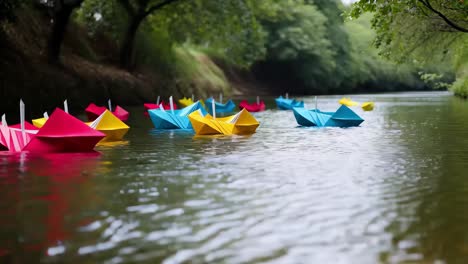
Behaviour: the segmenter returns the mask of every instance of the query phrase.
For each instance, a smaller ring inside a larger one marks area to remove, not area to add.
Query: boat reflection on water
[[[3,153],[0,157],[0,190],[3,194],[3,199],[0,203],[0,207],[4,216],[0,221],[0,233],[2,237],[0,245],[0,263],[29,263],[36,262],[40,256],[51,255],[50,248],[54,249],[51,254],[60,253],[64,251],[63,241],[70,239],[79,226],[89,223],[92,219],[80,219],[81,208],[92,208],[96,202],[93,198],[93,178],[100,160],[100,152],[81,154],[51,154],[35,156],[24,153],[8,155]]]
[[[129,145],[129,141],[127,140],[123,140],[119,141],[103,141],[98,143],[97,146],[98,147],[105,147],[110,148],[122,146],[125,146]]]

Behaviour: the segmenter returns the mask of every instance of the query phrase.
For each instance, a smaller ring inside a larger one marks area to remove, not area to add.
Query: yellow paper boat
[[[47,119],[48,118],[42,117],[44,118],[33,119],[32,122],[35,127],[40,128],[46,123]]]
[[[343,98],[339,100],[339,104],[348,106],[349,107],[355,106],[359,104],[358,103],[353,101],[349,98],[343,97]]]
[[[373,110],[375,105],[374,102],[364,102],[361,106],[361,108],[365,111],[371,111]]]
[[[129,126],[128,126],[113,114],[110,111],[106,110],[94,121],[87,124],[91,127],[103,133],[107,136],[99,142],[101,143],[106,142],[118,141],[122,140],[124,136],[129,130]]]
[[[194,130],[197,135],[230,135],[234,134],[241,135],[246,135],[255,133],[256,130],[259,125],[259,123],[247,110],[243,109],[238,114],[231,116],[220,118],[214,118],[210,115],[203,116],[200,110],[193,112],[188,116]]]
[[[189,98],[183,97],[185,98],[179,99],[178,103],[179,102],[182,107],[186,107],[191,105],[195,102],[190,98]]]

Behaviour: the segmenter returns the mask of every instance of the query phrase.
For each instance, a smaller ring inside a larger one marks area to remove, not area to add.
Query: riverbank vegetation
[[[433,65],[442,65],[444,75],[454,74],[456,80],[451,84],[447,84],[455,94],[465,98],[468,96],[468,1],[464,0],[445,1],[441,0],[410,0],[389,2],[381,0],[373,1],[361,0],[354,4],[348,15],[352,18],[357,18],[366,12],[372,12],[372,27],[376,32],[375,45],[383,56],[399,63],[416,63],[422,67],[429,68]],[[441,79],[441,75],[425,75],[426,79],[434,80]]]
[[[442,35],[437,38],[445,41],[441,52],[450,47],[458,47],[458,55],[442,56],[444,62],[430,65],[427,53],[422,61],[396,49],[404,45],[403,38],[415,35],[410,32],[389,42],[384,36],[399,34],[390,22],[384,29],[380,28],[375,16],[361,14],[373,7],[358,3],[351,11],[338,0],[291,0],[285,1],[263,0],[218,1],[210,0],[69,0],[2,0],[0,7],[0,49],[1,90],[4,97],[13,99],[3,107],[15,107],[16,99],[23,98],[38,111],[51,107],[66,97],[80,107],[91,101],[103,101],[110,98],[121,104],[134,104],[153,99],[158,95],[195,95],[202,97],[217,93],[278,94],[287,92],[297,94],[339,94],[359,92],[375,92],[445,88],[456,79],[453,89],[462,91],[466,85],[466,51],[462,48],[464,38],[451,39]],[[347,21],[344,14],[349,14],[356,19]],[[421,18],[404,16],[401,21]]]

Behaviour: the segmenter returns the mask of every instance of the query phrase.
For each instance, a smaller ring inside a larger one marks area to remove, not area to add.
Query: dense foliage
[[[459,76],[466,76],[466,49],[456,48],[466,44],[466,5],[465,1],[420,0],[385,1],[381,0],[360,0],[350,11],[338,0],[105,0],[28,0],[48,8],[51,31],[47,48],[50,62],[59,62],[62,43],[70,20],[84,27],[91,38],[112,40],[119,51],[112,53],[113,58],[101,61],[116,64],[130,71],[148,68],[168,78],[175,78],[188,72],[203,75],[200,71],[191,70],[190,59],[197,60],[194,65],[208,64],[203,54],[229,65],[246,69],[250,68],[258,78],[269,83],[278,92],[309,94],[342,93],[423,89],[429,87],[444,88],[454,72]],[[0,19],[10,18],[18,0],[1,0],[0,5]],[[428,64],[430,56],[432,62],[437,58],[442,66],[451,65],[443,71]],[[467,81],[459,78],[453,87],[464,87]],[[215,76],[222,76],[210,65],[210,71]],[[345,20],[343,12],[351,17],[361,19]],[[99,63],[100,56],[92,56],[92,60]],[[362,14],[368,11],[375,13],[373,17]],[[371,31],[371,25],[377,33]],[[372,46],[373,41],[378,49]]]
[[[468,66],[467,61],[468,53],[467,49],[468,37],[468,2],[463,0],[446,1],[442,0],[436,0],[370,1],[361,0],[354,4],[352,9],[349,13],[350,17],[356,18],[367,12],[373,12],[372,26],[377,33],[374,43],[382,55],[397,62],[410,62],[425,66],[426,68],[430,65],[441,65],[448,72],[456,72],[457,79],[452,88],[456,93],[466,97],[468,93]]]
[[[347,93],[361,91],[372,91],[420,89],[425,87],[417,76],[418,68],[408,65],[398,66],[379,57],[371,45],[374,37],[368,17],[355,21],[344,22],[342,15],[344,8],[339,0],[313,0],[301,1],[282,1],[276,2],[277,15],[261,16],[262,25],[268,33],[269,38],[266,44],[268,49],[267,58],[257,63],[255,69],[263,79],[270,80],[279,85],[278,90],[307,94],[330,93]]]

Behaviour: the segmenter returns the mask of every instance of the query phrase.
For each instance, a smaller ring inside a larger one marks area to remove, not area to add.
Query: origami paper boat
[[[106,109],[96,120],[87,124],[92,128],[97,130],[105,134],[105,136],[99,143],[115,141],[121,141],[130,128],[128,126],[108,110]]]
[[[234,111],[234,109],[236,106],[232,100],[227,101],[227,102],[223,104],[224,103],[215,102],[215,111],[218,113],[230,113]],[[206,98],[205,102],[207,106],[210,106],[212,103],[214,99],[211,97],[207,99]],[[211,107],[208,107],[208,111],[212,114],[212,110]]]
[[[145,116],[149,116],[149,115],[148,111],[150,110],[159,109],[162,104],[164,110],[170,110],[170,104],[163,101],[162,100],[159,104],[149,103],[145,103],[144,106],[145,110],[144,114]],[[177,109],[177,105],[173,104],[174,109]]]
[[[28,130],[38,130],[38,128],[32,124],[26,121],[25,122],[25,129]],[[13,125],[8,126],[11,128],[21,129],[21,124],[17,124]]]
[[[361,106],[361,108],[365,111],[372,111],[374,108],[374,102],[364,102]]]
[[[207,114],[203,107],[200,101],[198,101],[193,104],[182,109],[173,111],[169,110],[168,111],[164,110],[156,109],[148,111],[151,119],[156,129],[191,129],[192,126],[189,120],[188,115],[195,111],[200,110],[205,114]]]
[[[304,102],[302,101],[297,101],[294,99],[284,98],[281,96],[275,99],[275,101],[278,108],[282,110],[291,110],[295,107],[304,107]]]
[[[239,103],[239,108],[240,110],[245,109],[250,112],[257,112],[264,111],[265,109],[265,105],[263,101],[261,101],[258,103],[256,102],[251,104],[246,100],[244,100]]]
[[[0,150],[5,151],[18,152],[22,151],[27,144],[33,139],[38,131],[37,129],[33,130],[25,130],[23,131],[19,128],[9,127],[5,124],[3,122],[0,126]]]
[[[103,106],[98,106],[91,102],[85,110],[86,113],[88,118],[88,121],[93,121],[101,115],[107,108]],[[127,121],[129,117],[129,113],[126,110],[119,106],[116,106],[114,111],[112,113],[118,118],[122,121]]]
[[[253,134],[256,130],[259,125],[259,123],[247,110],[243,109],[237,114],[232,116],[221,118],[213,118],[210,114],[205,115],[199,110],[192,113],[188,116],[194,130],[197,135],[229,135],[236,134],[240,135]]]
[[[33,119],[32,122],[34,126],[34,127],[39,128],[40,128],[47,122],[47,118],[43,117],[44,118]]]
[[[298,124],[302,126],[332,127],[348,127],[359,126],[364,120],[351,110],[351,109],[344,105],[341,105],[339,109],[335,112],[323,112],[317,109],[309,110],[302,108],[293,108],[293,112],[295,117]]]
[[[184,107],[190,106],[190,105],[194,104],[194,102],[192,98],[188,98],[184,97],[184,98],[178,100],[179,104],[183,106]]]
[[[8,150],[16,152],[23,151],[47,153],[66,152],[88,152],[93,151],[94,147],[99,141],[106,135],[91,128],[76,118],[66,113],[62,110],[57,108],[42,128],[38,130],[25,130],[24,133],[20,129],[7,127],[4,125],[0,126],[1,135],[0,140],[1,145]]]
[[[358,103],[354,101],[353,101],[349,98],[343,97],[343,98],[339,100],[339,104],[348,106],[349,107],[355,106],[359,104]]]

